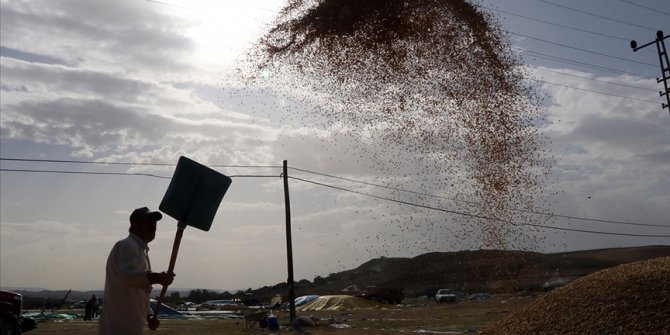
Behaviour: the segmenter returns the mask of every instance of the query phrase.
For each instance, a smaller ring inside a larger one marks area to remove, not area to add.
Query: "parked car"
[[[450,289],[440,289],[436,292],[435,296],[435,300],[439,303],[446,302],[456,302],[457,300],[457,295],[455,291]]]
[[[36,328],[36,324],[35,320],[28,318],[21,317],[22,303],[22,298],[21,294],[4,291],[0,291],[0,335],[16,334],[20,334]]]

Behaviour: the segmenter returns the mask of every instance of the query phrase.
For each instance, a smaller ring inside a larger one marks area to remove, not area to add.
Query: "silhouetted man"
[[[159,284],[166,286],[172,283],[174,276],[164,272],[160,273],[152,272],[148,253],[149,249],[147,244],[155,238],[157,223],[162,217],[161,212],[152,212],[146,207],[135,209],[130,216],[129,236],[115,244],[110,253],[106,265],[106,275],[103,308],[99,323],[99,335],[138,335],[143,333],[146,328],[144,322],[151,322],[150,327],[157,326],[158,320],[149,318],[150,314],[149,306],[152,284]]]

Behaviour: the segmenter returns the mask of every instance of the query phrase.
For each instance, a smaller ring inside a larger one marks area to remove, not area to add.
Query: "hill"
[[[304,279],[296,282],[295,296],[315,294],[319,295],[342,294],[343,289],[354,287],[362,289],[369,286],[403,288],[407,298],[433,294],[438,288],[451,288],[461,290],[467,293],[484,291],[489,292],[517,292],[546,290],[557,287],[594,272],[622,264],[665,256],[670,256],[670,246],[645,246],[637,247],[590,250],[558,253],[542,253],[522,251],[484,250],[427,253],[411,258],[398,258],[382,257],[370,260],[353,269],[315,278],[313,282]],[[68,291],[42,291],[36,292],[17,290],[24,295],[24,300],[32,304],[43,305],[46,301],[59,302]],[[266,286],[249,292],[261,301],[268,301],[277,294],[287,297],[288,288],[286,283],[280,283],[273,286]],[[90,291],[82,292],[73,290],[66,301],[72,302],[82,299],[88,299],[93,293],[102,297],[102,291]],[[222,294],[216,290],[211,290],[212,294]]]
[[[439,288],[452,288],[470,292],[482,291],[495,292],[511,292],[544,290],[563,285],[575,279],[600,270],[622,264],[664,256],[670,256],[670,246],[645,246],[639,247],[604,249],[545,254],[536,252],[518,251],[485,250],[429,253],[410,258],[394,258],[382,257],[371,260],[354,269],[332,274],[324,278],[317,277],[312,283],[304,279],[296,284],[296,296],[311,294],[337,294],[345,288],[353,286],[364,288],[368,286],[400,287],[404,289],[407,296],[429,295]],[[259,297],[271,296],[278,293],[285,296],[287,291],[286,283],[282,283],[272,287],[265,287],[255,291]]]

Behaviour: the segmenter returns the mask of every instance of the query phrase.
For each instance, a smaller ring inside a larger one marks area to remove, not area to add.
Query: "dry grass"
[[[375,308],[334,311],[324,311],[297,313],[301,315],[313,315],[323,320],[320,327],[311,329],[304,333],[317,334],[328,333],[348,335],[359,334],[396,334],[419,331],[434,332],[464,332],[468,330],[479,330],[485,325],[495,321],[534,300],[536,298],[526,298],[500,294],[489,301],[476,302],[464,301],[454,304],[437,304],[433,300],[417,299],[406,299],[404,305]],[[161,320],[161,326],[155,334],[164,335],[196,335],[221,334],[234,335],[270,334],[274,333],[262,328],[246,329],[244,320],[166,320]],[[71,321],[55,322],[41,322],[37,329],[27,334],[33,335],[54,334],[93,335],[97,334],[97,322],[86,322],[80,319]],[[331,317],[336,321],[350,326],[352,328],[338,329],[329,327]],[[279,313],[281,327],[288,326],[288,311]],[[280,332],[293,332],[295,331],[283,328]]]

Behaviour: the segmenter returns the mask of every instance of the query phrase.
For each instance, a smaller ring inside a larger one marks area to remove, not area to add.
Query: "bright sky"
[[[1,0],[0,39],[1,99],[0,172],[0,286],[82,290],[103,288],[105,259],[114,242],[126,236],[130,211],[144,205],[157,210],[175,166],[103,165],[8,160],[13,159],[152,163],[175,164],[182,154],[209,166],[249,165],[253,168],[216,167],[234,179],[209,232],[186,228],[176,265],[175,288],[244,289],[271,285],[287,280],[283,188],[279,176],[283,159],[292,167],[370,183],[381,180],[346,142],[332,147],[321,136],[334,136],[299,124],[282,124],[265,116],[266,110],[285,103],[284,97],[267,97],[258,92],[242,92],[229,75],[234,64],[281,8],[282,1],[91,1],[87,0],[27,1]],[[608,233],[598,234],[541,228],[534,236],[542,242],[539,249],[546,252],[626,246],[670,244],[670,113],[661,107],[658,58],[654,45],[634,53],[628,45],[632,38],[642,44],[652,41],[660,28],[670,34],[670,10],[666,0],[595,1],[563,0],[483,1],[495,13],[545,90],[548,117],[553,123],[544,129],[556,159],[545,200],[555,214],[603,220],[591,221],[537,215],[535,224]],[[349,269],[377,256],[410,257],[430,251],[450,251],[483,247],[476,239],[464,241],[453,235],[452,214],[421,209],[291,179],[290,187],[296,281]],[[434,205],[431,200],[293,169],[289,175],[398,200]],[[166,270],[177,222],[167,216],[159,226],[157,239],[150,244],[153,270]],[[15,172],[8,169],[96,172],[116,172],[122,175],[70,174]],[[403,211],[415,217],[410,230],[403,226]],[[413,190],[412,180],[391,186]],[[121,174],[146,173],[156,177]],[[426,234],[437,234],[439,238],[425,238]]]

